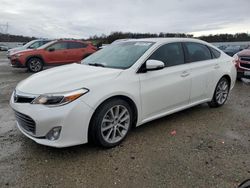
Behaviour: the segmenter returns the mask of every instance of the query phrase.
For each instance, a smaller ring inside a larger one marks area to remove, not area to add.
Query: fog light
[[[61,129],[61,127],[55,127],[53,128],[47,133],[46,138],[51,141],[54,141],[58,139],[60,135]]]

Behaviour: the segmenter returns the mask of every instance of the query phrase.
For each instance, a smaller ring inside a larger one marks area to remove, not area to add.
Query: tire
[[[34,72],[35,73],[43,70],[43,61],[39,58],[37,58],[33,57],[35,58],[30,58],[27,63],[27,67],[30,72]]]
[[[229,94],[230,86],[229,80],[225,77],[222,77],[217,84],[215,89],[212,101],[208,103],[209,106],[215,108],[215,107],[219,107],[223,105],[224,105],[224,104],[227,100]]]
[[[104,103],[97,109],[92,118],[90,125],[90,133],[89,131],[90,140],[96,144],[106,148],[109,148],[114,147],[120,144],[126,137],[132,125],[132,110],[128,103],[126,101],[116,98],[118,99],[113,99],[108,101]]]

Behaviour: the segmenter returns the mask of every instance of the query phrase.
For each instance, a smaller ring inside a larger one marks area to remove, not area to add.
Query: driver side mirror
[[[55,51],[55,48],[49,48],[48,51],[51,52]]]
[[[146,63],[146,70],[149,71],[159,70],[164,68],[165,66],[165,65],[162,61],[156,60],[147,60]]]

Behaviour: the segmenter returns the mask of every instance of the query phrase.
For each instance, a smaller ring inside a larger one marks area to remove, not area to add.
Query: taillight
[[[91,49],[96,51],[97,49],[92,43],[88,43],[88,47]]]
[[[95,46],[91,45],[91,48],[96,51],[97,49]]]

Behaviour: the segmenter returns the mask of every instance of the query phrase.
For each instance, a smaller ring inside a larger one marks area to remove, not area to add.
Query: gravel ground
[[[18,82],[32,74],[23,69],[14,69],[10,67],[2,52],[0,58],[0,187],[171,187],[190,187],[209,188],[213,187],[226,188],[236,187],[241,182],[250,177],[250,83],[238,81],[227,102],[222,108],[212,109],[205,104],[197,106],[192,108],[160,119],[146,124],[133,130],[122,144],[118,147],[106,150],[89,144],[63,149],[51,148],[39,145],[22,135],[15,126],[15,119],[13,113],[8,104],[11,93]],[[176,131],[175,136],[170,133]]]

